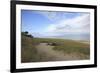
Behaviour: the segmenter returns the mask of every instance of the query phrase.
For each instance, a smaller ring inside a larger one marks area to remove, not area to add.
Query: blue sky
[[[21,17],[22,31],[27,31],[31,34],[38,37],[41,36],[41,37],[44,36],[59,36],[65,34],[87,34],[89,33],[90,25],[89,17],[90,17],[89,13],[72,12],[63,12],[59,11],[61,12],[46,11],[41,11],[25,10],[21,10]]]
[[[38,14],[38,13],[33,11],[29,11],[23,10],[22,13],[22,31],[36,32],[39,32],[43,30],[45,26],[46,27],[48,25],[45,25],[51,23],[51,21],[50,21],[45,17],[40,14]],[[41,26],[42,26],[42,27],[41,28]]]

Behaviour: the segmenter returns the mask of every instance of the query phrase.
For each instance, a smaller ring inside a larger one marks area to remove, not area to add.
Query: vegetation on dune
[[[66,53],[70,53],[74,52],[79,53],[77,52],[82,53],[87,55],[90,54],[89,51],[90,53],[89,46],[88,44],[85,44],[77,42],[64,40],[61,45],[58,45],[54,47],[55,50],[59,50],[65,52]]]
[[[21,61],[22,63],[26,63],[26,62],[42,62],[42,61],[47,61],[50,60],[50,58],[45,58],[45,54],[42,54],[42,53],[38,53],[38,51],[36,47],[38,44],[42,43],[45,40],[40,38],[29,37],[29,36],[26,36],[30,34],[28,32],[23,32],[21,33]],[[45,58],[45,59],[44,59]]]
[[[35,38],[30,34],[28,33],[30,32],[26,31],[21,33],[23,36],[31,37],[29,38]]]
[[[32,45],[36,44],[32,42],[32,38],[29,38],[25,36],[22,36],[22,41],[21,54],[21,61],[24,62],[35,61],[37,57],[35,56],[37,55],[35,55],[37,51],[36,52],[35,46]],[[34,60],[32,59],[35,58]]]
[[[88,44],[78,42],[71,40],[60,39],[48,38],[35,38],[35,37],[31,35],[32,36],[27,36],[30,34],[27,32],[22,32],[21,41],[22,41],[21,46],[22,46],[21,49],[21,62],[41,62],[42,61],[41,57],[44,57],[42,55],[38,54],[38,52],[36,48],[37,45],[41,43],[48,43],[48,45],[52,45],[50,43],[52,43],[57,44],[52,46],[54,46],[53,50],[65,53],[66,54],[74,54],[72,55],[76,54],[81,57],[79,58],[82,59],[89,59],[90,55],[90,45]]]
[[[40,60],[41,58],[37,51],[36,46],[38,43],[38,42],[34,40],[33,42],[33,40],[34,38],[27,36],[26,33],[23,32],[21,38],[21,42],[22,40],[21,44],[22,48],[21,46],[21,61],[22,63],[29,62],[33,62],[42,61]]]
[[[69,54],[76,54],[81,57],[79,58],[81,59],[89,59],[90,51],[90,49],[89,48],[79,47],[72,47],[74,46],[71,47],[67,45],[63,45],[61,46],[56,46],[55,45],[54,50],[61,51],[66,54],[66,53]]]
[[[54,43],[58,44],[54,46],[56,47],[52,48],[57,51],[60,51],[61,53],[61,51],[66,54],[66,53],[69,54],[76,54],[81,57],[79,58],[82,59],[89,59],[90,55],[90,45],[88,44],[83,43],[71,40],[62,39],[58,39],[44,38],[37,38],[37,41],[42,42],[50,43]]]

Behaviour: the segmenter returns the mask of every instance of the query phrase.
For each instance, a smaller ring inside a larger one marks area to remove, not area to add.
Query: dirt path
[[[52,60],[56,61],[60,61],[63,60],[61,61],[68,60],[75,60],[79,59],[79,56],[72,54],[64,54],[63,52],[57,51],[56,51],[52,49],[54,46],[49,45],[46,43],[39,43],[41,44],[37,45],[37,50],[40,55],[41,55],[41,59],[44,61],[54,61]]]

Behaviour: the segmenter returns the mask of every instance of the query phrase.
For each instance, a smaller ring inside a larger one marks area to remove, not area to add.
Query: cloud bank
[[[44,27],[43,26],[43,31],[38,32],[34,33],[33,34],[37,37],[42,37],[46,38],[44,37],[48,38],[46,37],[50,38],[52,37],[55,38],[53,37],[62,38],[66,38],[66,37],[71,39],[72,38],[79,38],[77,39],[81,38],[79,39],[84,38],[89,39],[90,31],[90,15],[89,13],[75,12],[60,12],[46,11],[36,11],[36,13],[41,15],[42,16],[46,18],[52,23],[48,24],[45,24],[48,26]],[[42,26],[41,27],[42,29]]]
[[[65,34],[86,34],[90,32],[90,15],[88,14],[84,14],[79,16],[78,16],[74,18],[71,18],[58,21],[54,24],[49,24],[48,27],[46,27],[45,31],[49,33],[50,34],[52,35],[50,36],[55,35],[59,34],[59,35],[67,33]]]

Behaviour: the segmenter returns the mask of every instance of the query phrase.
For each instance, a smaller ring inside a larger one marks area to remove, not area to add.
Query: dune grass
[[[70,40],[66,39],[68,40],[64,39],[59,39],[45,38],[38,38],[36,39],[40,41],[40,42],[44,41],[50,43],[54,43],[54,42],[60,45],[56,45],[53,49],[57,51],[60,51],[61,53],[61,51],[66,54],[66,53],[69,54],[76,54],[81,57],[79,58],[82,59],[89,59],[90,57],[90,46],[88,42],[88,44],[84,43],[81,42],[83,41],[78,41]]]
[[[34,40],[33,42],[33,38],[30,38],[22,35],[22,39],[21,42],[22,40],[21,47],[22,45],[21,50],[21,61],[22,63],[29,62],[36,62],[40,60],[40,56],[37,51],[36,46],[38,43],[38,42]]]
[[[49,43],[55,43],[60,44],[55,46],[54,46],[53,50],[62,52],[66,54],[66,53],[69,54],[76,54],[81,57],[79,58],[82,59],[89,59],[90,57],[90,45],[88,44],[77,42],[72,40],[60,39],[46,38],[30,38],[23,35],[22,34],[21,43],[21,47],[22,45],[21,50],[21,61],[22,63],[29,62],[41,62],[42,60],[41,59],[42,55],[38,54],[38,52],[36,48],[36,46],[40,43],[44,43],[42,42]]]

